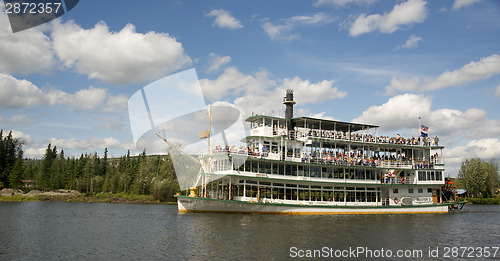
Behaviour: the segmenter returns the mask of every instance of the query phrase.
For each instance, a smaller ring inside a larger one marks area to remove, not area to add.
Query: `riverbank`
[[[468,203],[474,205],[491,205],[500,204],[500,197],[496,197],[494,198],[467,198]]]
[[[161,202],[153,199],[153,196],[149,195],[134,195],[122,193],[116,194],[107,193],[83,194],[74,190],[62,190],[43,192],[37,190],[33,190],[27,193],[23,193],[21,190],[7,189],[3,189],[0,193],[0,201],[43,201],[66,202],[85,202],[108,203],[129,203],[152,204],[178,204],[175,202]]]

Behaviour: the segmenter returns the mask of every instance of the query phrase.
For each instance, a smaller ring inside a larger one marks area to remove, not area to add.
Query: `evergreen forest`
[[[48,191],[60,189],[76,190],[82,193],[93,194],[102,192],[116,194],[120,193],[140,195],[152,195],[155,200],[164,201],[175,201],[174,195],[180,191],[172,162],[169,155],[146,155],[146,151],[137,156],[131,156],[130,151],[125,155],[119,158],[108,158],[108,149],[104,150],[103,157],[99,157],[96,153],[90,154],[86,153],[76,157],[65,157],[64,150],[58,151],[57,145],[48,144],[42,159],[34,160],[23,158],[22,139],[13,138],[11,131],[6,136],[1,129],[0,134],[0,187],[27,189],[38,189],[44,191]]]

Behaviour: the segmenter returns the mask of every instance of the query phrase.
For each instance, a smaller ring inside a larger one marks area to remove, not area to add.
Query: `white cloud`
[[[333,99],[342,99],[348,94],[344,91],[340,91],[337,87],[334,87],[334,81],[330,80],[331,81],[326,80],[316,83],[312,83],[308,80],[303,80],[296,76],[292,79],[286,78],[284,79],[279,91],[283,95],[285,89],[294,89],[294,98],[298,104],[318,103]]]
[[[475,158],[479,158],[487,161],[491,159],[496,159],[500,158],[500,139],[496,138],[488,138],[486,139],[477,139],[469,141],[467,144],[453,147],[445,149],[445,160],[447,171],[452,176],[457,176],[462,162],[463,162],[467,159]]]
[[[431,79],[427,79],[421,84],[419,78],[405,79],[397,78],[393,78],[390,85],[385,87],[386,91],[386,94],[391,95],[398,91],[411,91],[416,92],[431,91],[453,86],[460,86],[470,82],[490,78],[491,76],[500,74],[500,55],[496,54],[491,56],[482,58],[478,62],[473,61],[457,70],[449,72],[445,72],[436,78]]]
[[[128,141],[124,142],[120,141],[113,137],[92,137],[88,139],[70,138],[60,138],[62,139],[52,138],[48,139],[44,145],[34,144],[28,148],[24,149],[24,156],[28,158],[42,158],[49,143],[54,147],[57,147],[57,151],[59,152],[63,150],[67,153],[64,154],[69,157],[68,151],[71,150],[91,152],[102,151],[106,148],[110,150],[134,150],[135,148],[134,144]]]
[[[77,150],[90,151],[98,149],[103,151],[105,148],[112,149],[123,149],[127,150],[136,147],[130,142],[122,142],[113,137],[102,138],[100,137],[92,137],[88,139],[68,138],[56,139],[58,138],[51,138],[47,141],[51,144],[57,146],[59,151],[62,149],[67,150]]]
[[[252,75],[241,73],[236,67],[228,67],[216,80],[200,79],[200,85],[203,90],[204,95],[210,100],[218,100],[222,99],[231,100],[247,116],[253,112],[258,113],[269,113],[278,111],[282,111],[282,106],[281,101],[287,89],[293,89],[295,94],[295,99],[299,107],[304,105],[322,102],[334,99],[342,99],[348,94],[334,86],[334,81],[324,80],[316,83],[312,83],[308,80],[302,80],[300,77],[277,79],[266,71],[260,71]]]
[[[15,138],[22,139],[20,140],[24,141],[24,145],[28,145],[32,143],[33,141],[33,140],[30,135],[24,133],[16,130],[12,130],[12,137]],[[6,133],[4,129],[4,135],[5,137],[8,133],[8,132]]]
[[[211,11],[205,16],[210,17],[215,17],[214,23],[212,24],[221,28],[235,29],[239,29],[243,27],[240,21],[231,15],[227,10],[221,9],[215,9]]]
[[[416,129],[418,126],[418,118],[422,116],[427,116],[431,111],[431,106],[432,102],[431,99],[422,95],[410,94],[402,94],[391,98],[385,103],[379,106],[375,105],[370,107],[362,113],[363,114],[352,121],[356,122],[380,125],[381,131],[389,131],[396,130],[399,128],[410,128],[414,127]]]
[[[0,99],[0,109],[34,107],[41,106],[50,107],[58,105],[63,105],[81,110],[101,110],[105,112],[117,112],[124,111],[127,107],[128,98],[124,94],[112,95],[107,89],[90,87],[86,89],[79,90],[73,94],[56,89],[42,90],[29,81],[25,80],[20,80],[10,75],[0,73]]]
[[[12,76],[7,74],[0,73],[0,108],[12,108],[31,107],[40,105],[46,102],[43,97],[43,93],[40,89],[30,82],[26,80],[19,80]]]
[[[24,157],[26,158],[37,159],[41,159],[45,153],[47,147],[30,147],[22,150],[24,150]]]
[[[51,48],[51,43],[49,37],[46,36],[39,27],[33,28],[29,30],[25,30],[21,32],[13,33],[10,27],[7,15],[2,11],[0,11],[0,72],[12,74],[17,73],[26,74],[43,71],[41,72],[49,71],[55,64],[55,59],[54,54]]]
[[[500,98],[500,85],[496,88],[495,92],[495,96],[499,98]]]
[[[276,25],[270,22],[265,22],[262,26],[262,27],[267,35],[272,39],[270,40],[276,40],[280,39],[290,41],[295,39],[299,37],[298,36],[297,34],[290,34],[291,30],[293,29],[293,25],[291,24]]]
[[[350,4],[367,5],[368,5],[378,0],[317,0],[314,4],[314,6],[331,5],[339,7],[344,7]]]
[[[165,33],[149,32],[144,34],[135,32],[135,27],[131,24],[127,24],[120,32],[110,32],[105,22],[100,22],[90,29],[84,29],[70,21],[63,24],[56,22],[52,30],[53,47],[57,55],[67,67],[75,67],[76,71],[83,74],[87,74],[89,78],[98,79],[108,83],[119,84],[128,84],[155,80],[191,64],[192,60],[185,54],[181,43],[177,42],[175,38]]]
[[[365,110],[361,115],[352,121],[357,122],[379,125],[379,135],[394,135],[400,133],[405,137],[418,136],[419,132],[419,117],[421,117],[421,124],[429,127],[429,134],[432,137],[437,135],[440,139],[440,145],[445,145],[444,155],[448,173],[455,177],[461,163],[465,158],[478,157],[487,160],[493,157],[499,158],[500,154],[500,120],[488,119],[486,111],[476,108],[470,108],[464,111],[453,109],[444,109],[432,110],[432,98],[421,95],[407,93],[390,98],[386,103],[378,106],[372,106]]]
[[[239,94],[243,92],[247,93],[253,90],[261,90],[274,85],[274,82],[270,78],[269,73],[265,71],[261,71],[253,75],[247,75],[242,73],[235,67],[232,66],[225,69],[223,73],[215,80],[201,79],[199,81],[205,97],[213,101],[221,99],[227,96]]]
[[[482,1],[480,0],[455,0],[454,4],[453,5],[453,9],[456,10],[460,9],[461,8],[469,6],[473,4]]]
[[[291,41],[295,39],[299,38],[299,34],[293,33],[293,29],[299,26],[323,25],[330,23],[335,19],[324,13],[317,13],[310,16],[295,16],[285,20],[284,24],[274,24],[268,21],[265,22],[261,25],[267,35],[273,40],[282,40]]]
[[[418,47],[419,43],[424,41],[423,40],[421,37],[414,36],[416,35],[411,35],[407,41],[406,40],[405,44],[399,46],[395,49],[403,48],[407,49],[414,48]]]
[[[224,56],[222,57],[213,53],[210,53],[209,56],[209,65],[207,71],[207,73],[210,73],[218,71],[220,68],[229,63],[230,63],[231,59],[231,57],[229,56]]]
[[[389,13],[368,15],[364,14],[359,15],[355,20],[347,23],[349,27],[349,34],[354,37],[365,33],[376,31],[388,34],[392,33],[404,26],[410,26],[416,23],[421,23],[425,20],[427,11],[426,6],[427,2],[420,0],[408,0],[408,1],[394,6],[393,10]]]
[[[500,120],[491,120],[487,118],[487,113],[483,109],[471,108],[464,111],[453,109],[444,109],[432,110],[432,98],[419,94],[406,93],[392,97],[384,104],[377,106],[372,106],[363,112],[362,115],[354,119],[355,122],[374,124],[379,125],[381,131],[395,131],[403,129],[414,129],[416,134],[419,126],[417,121],[421,117],[421,123],[429,127],[429,133],[433,136],[455,137],[462,136],[468,139],[481,139],[500,136]]]

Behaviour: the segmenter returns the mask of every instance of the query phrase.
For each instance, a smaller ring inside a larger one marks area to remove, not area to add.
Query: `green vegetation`
[[[474,159],[468,159],[463,162],[460,169],[457,180],[457,185],[461,188],[463,188],[467,190],[470,197],[475,198],[494,198],[496,189],[499,185],[498,174],[498,165],[496,161],[492,160],[488,162],[482,160],[478,158]]]
[[[500,204],[500,197],[495,197],[497,198],[468,198],[467,201],[472,204],[483,204],[487,205],[496,204]]]
[[[105,198],[111,202],[115,198],[133,201],[155,201],[170,202],[175,201],[174,195],[180,191],[171,159],[169,155],[162,155],[148,156],[145,151],[138,156],[131,156],[130,151],[124,156],[112,159],[108,158],[108,152],[106,148],[103,157],[99,157],[97,153],[91,154],[83,154],[79,157],[64,157],[64,151],[58,152],[57,148],[49,143],[42,160],[23,160],[22,140],[12,138],[12,132],[7,136],[3,138],[3,129],[0,133],[0,182],[6,187],[32,190],[37,189],[44,191],[48,191],[60,189],[76,190],[95,199]]]

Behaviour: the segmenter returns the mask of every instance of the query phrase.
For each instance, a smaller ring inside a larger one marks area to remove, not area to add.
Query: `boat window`
[[[423,189],[421,188],[419,188],[418,191],[418,193],[423,193]]]
[[[428,188],[427,191],[428,193],[432,193],[432,188]]]
[[[408,193],[411,193],[409,194],[413,193],[414,193],[414,192],[413,188],[408,188]]]
[[[265,121],[265,126],[267,127],[271,127],[272,125],[272,119],[266,118]]]
[[[398,193],[398,189],[393,189],[393,193]]]
[[[251,122],[251,128],[254,129],[258,127],[258,120],[255,120]]]

